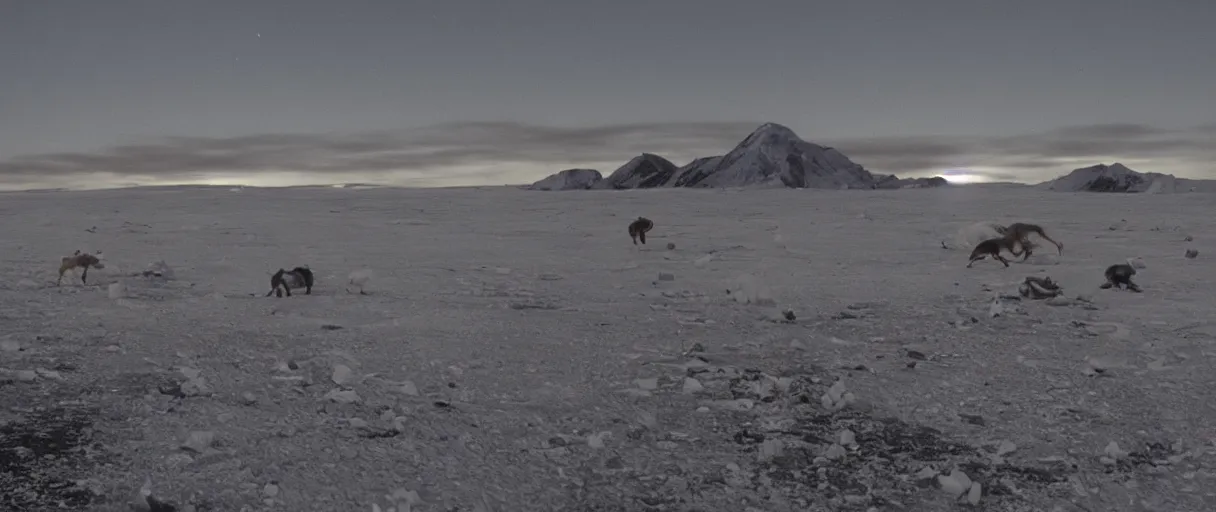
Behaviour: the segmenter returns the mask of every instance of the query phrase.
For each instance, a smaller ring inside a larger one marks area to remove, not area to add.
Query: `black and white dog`
[[[280,268],[271,278],[272,289],[266,295],[268,298],[272,293],[279,297],[283,297],[284,291],[289,298],[291,295],[291,288],[299,288],[304,287],[306,290],[306,294],[311,294],[311,289],[314,283],[314,277],[312,271],[306,266],[302,267],[296,267],[289,271]]]

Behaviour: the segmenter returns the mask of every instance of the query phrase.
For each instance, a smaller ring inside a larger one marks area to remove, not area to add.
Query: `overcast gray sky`
[[[990,0],[752,0],[347,0],[0,0],[0,186],[7,188],[82,184],[107,185],[238,182],[273,185],[365,181],[415,185],[526,183],[567,167],[592,167],[607,173],[642,151],[658,153],[678,163],[727,152],[763,121],[786,124],[806,140],[836,147],[874,172],[919,175],[966,169],[1007,180],[1039,181],[1081,166],[1118,160],[1136,169],[1216,178],[1216,2],[1205,0]]]

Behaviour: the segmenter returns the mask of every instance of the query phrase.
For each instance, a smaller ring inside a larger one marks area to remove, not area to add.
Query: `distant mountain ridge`
[[[1152,172],[1144,173],[1133,170],[1117,162],[1109,165],[1102,164],[1076,169],[1066,175],[1035,185],[1035,187],[1046,190],[1073,192],[1140,193],[1152,194],[1194,192],[1216,192],[1216,180],[1203,180],[1178,178],[1173,175]]]
[[[943,177],[903,179],[890,175],[873,174],[837,150],[802,140],[790,128],[774,123],[765,123],[756,129],[725,155],[699,158],[681,167],[658,155],[643,152],[604,178],[594,179],[590,169],[571,169],[558,172],[532,184],[529,188],[536,190],[607,189],[629,189],[691,187],[701,188],[720,187],[774,187],[852,189],[887,189],[937,187],[948,183]],[[579,179],[571,179],[577,173]]]

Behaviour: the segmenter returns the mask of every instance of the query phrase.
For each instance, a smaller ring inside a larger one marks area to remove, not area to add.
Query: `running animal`
[[[1033,246],[1029,239],[1029,234],[1035,234],[1057,246],[1059,255],[1062,255],[1062,250],[1063,244],[1052,239],[1047,235],[1042,227],[1038,225],[1026,223],[1014,223],[1004,227],[1000,227],[996,230],[1005,237],[1020,244],[1023,248],[1023,254],[1022,261],[1026,261],[1033,252]]]
[[[87,284],[87,275],[89,268],[105,269],[105,267],[98,257],[89,253],[82,253],[79,249],[71,256],[62,258],[58,273],[57,286],[60,286],[64,275],[67,271],[79,268],[82,269],[81,276],[82,285]],[[96,254],[102,254],[98,250]]]
[[[646,233],[654,228],[654,222],[644,217],[638,217],[638,219],[629,224],[628,231],[636,246],[639,240],[640,240],[642,244],[646,244]]]
[[[1120,284],[1127,290],[1138,293],[1142,291],[1131,279],[1137,272],[1135,268],[1129,264],[1117,264],[1111,266],[1106,269],[1104,275],[1107,281],[1099,287],[1102,289],[1120,289]]]
[[[1010,267],[1009,262],[1001,254],[1001,250],[1007,250],[1015,256],[1019,256],[1023,254],[1015,249],[1015,240],[1005,237],[991,239],[985,240],[976,245],[969,258],[969,262],[966,268],[971,268],[974,262],[981,260],[987,257],[991,257],[1003,263],[1005,267]]]
[[[290,272],[280,268],[271,278],[272,289],[265,295],[268,297],[273,294],[279,297],[283,297],[284,291],[289,298],[291,295],[291,288],[299,288],[304,287],[306,290],[306,294],[311,294],[311,289],[314,283],[314,277],[312,271],[306,266],[302,267],[295,267]]]

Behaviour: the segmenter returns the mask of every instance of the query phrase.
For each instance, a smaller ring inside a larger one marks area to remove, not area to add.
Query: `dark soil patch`
[[[97,502],[98,495],[75,483],[90,476],[90,470],[96,463],[94,455],[102,448],[92,443],[92,425],[96,412],[82,409],[57,407],[32,411],[20,419],[0,425],[0,509],[29,511],[48,510],[81,510]]]

